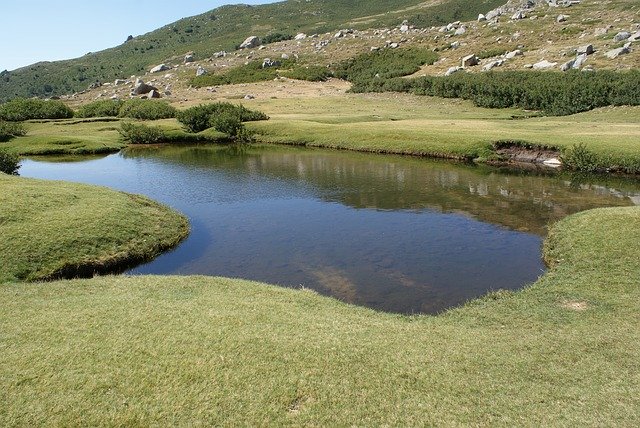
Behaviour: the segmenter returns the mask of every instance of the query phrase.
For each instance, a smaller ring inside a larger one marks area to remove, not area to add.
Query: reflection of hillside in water
[[[528,231],[544,236],[548,224],[576,212],[598,207],[631,205],[640,199],[640,185],[634,181],[613,180],[609,183],[577,182],[563,176],[537,174],[529,172],[507,173],[488,167],[477,167],[423,159],[297,148],[279,147],[222,148],[217,147],[178,148],[172,147],[159,150],[135,150],[123,154],[128,157],[151,157],[162,162],[185,164],[198,168],[268,177],[307,187],[319,198],[331,202],[338,202],[356,208],[387,210],[428,210],[463,213],[484,221],[502,225],[515,230]]]

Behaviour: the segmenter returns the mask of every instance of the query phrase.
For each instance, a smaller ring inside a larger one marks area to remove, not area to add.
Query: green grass
[[[545,255],[554,268],[532,286],[520,292],[498,292],[437,317],[390,315],[341,303],[307,291],[286,289],[240,280],[198,277],[109,277],[41,284],[7,284],[0,286],[1,376],[0,422],[3,426],[46,425],[68,426],[85,425],[132,426],[166,425],[375,426],[637,426],[640,421],[640,317],[640,208],[597,209],[570,217],[554,226],[545,245]]]
[[[317,99],[257,100],[251,104],[271,116],[269,122],[249,123],[248,128],[256,133],[259,140],[266,142],[304,145],[364,151],[473,159],[490,155],[493,143],[500,141],[521,141],[536,145],[556,147],[563,151],[581,143],[595,155],[599,164],[615,167],[636,173],[640,172],[640,155],[638,151],[640,136],[640,107],[611,107],[564,117],[526,117],[532,113],[516,109],[483,109],[465,101],[395,94],[355,95]],[[521,120],[510,120],[520,116]]]
[[[0,282],[15,280],[33,280],[80,274],[84,276],[107,270],[111,271],[131,263],[150,259],[181,241],[188,234],[189,228],[186,218],[161,205],[143,197],[85,185],[27,179],[0,174],[0,278]]]
[[[1,147],[12,153],[16,153],[24,156],[43,155],[82,155],[117,152],[128,144],[120,136],[121,122],[110,118],[108,122],[103,122],[99,119],[54,121],[37,123],[32,122],[26,123],[27,135],[22,137],[16,137],[5,143],[0,143]],[[163,120],[139,122],[161,129],[163,134],[162,143],[180,144],[189,143],[221,143],[226,141],[226,135],[212,130],[208,130],[195,134],[186,132],[176,119],[165,119]]]

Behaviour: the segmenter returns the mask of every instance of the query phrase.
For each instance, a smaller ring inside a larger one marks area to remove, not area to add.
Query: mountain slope
[[[276,32],[294,35],[298,32],[319,33],[349,27],[362,29],[397,25],[407,18],[416,25],[425,26],[445,24],[454,20],[468,20],[502,4],[504,0],[370,0],[364,2],[354,2],[350,0],[290,0],[282,2],[258,6],[236,5],[224,6],[200,15],[183,19],[128,41],[119,46],[71,60],[38,63],[17,70],[0,72],[0,101],[5,101],[14,97],[51,96],[75,92],[86,89],[92,82],[102,82],[141,73],[150,67],[173,57],[179,57],[190,51],[194,51],[197,58],[204,58],[219,50],[232,50],[248,36],[253,35],[263,36]]]

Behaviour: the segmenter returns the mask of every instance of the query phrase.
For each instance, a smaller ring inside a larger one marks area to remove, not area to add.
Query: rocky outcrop
[[[166,71],[171,69],[171,67],[165,64],[161,64],[154,67],[150,70],[150,73],[156,73]]]
[[[208,74],[207,70],[202,67],[203,66],[198,66],[197,70],[196,71],[196,77],[199,77]]]
[[[152,91],[156,91],[159,90],[155,87],[145,83],[145,82],[140,79],[137,79],[133,89],[132,92],[133,95],[140,95],[147,94]]]
[[[534,64],[533,64],[532,68],[536,70],[542,70],[552,68],[556,66],[558,62],[550,62],[546,60],[543,60],[539,62]]]
[[[472,54],[462,58],[462,67],[470,67],[475,66],[479,64],[479,60],[476,55]]]
[[[242,43],[240,44],[239,48],[242,49],[250,49],[255,48],[261,45],[261,41],[259,37],[255,36],[250,36]]]
[[[615,59],[622,55],[629,54],[631,51],[630,47],[631,47],[630,43],[627,43],[622,47],[615,49],[606,52],[605,56],[610,59]]]

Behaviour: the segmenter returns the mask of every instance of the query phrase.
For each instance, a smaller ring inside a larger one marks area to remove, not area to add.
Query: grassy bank
[[[141,196],[125,194],[103,188],[62,182],[51,182],[13,177],[0,174],[0,278],[0,282],[15,280],[34,280],[61,276],[88,275],[107,270],[112,271],[131,263],[150,259],[181,241],[189,232],[188,222],[184,217],[161,205]]]
[[[514,109],[486,109],[475,107],[472,102],[397,94],[374,95],[355,95],[308,99],[261,100],[252,103],[271,117],[270,121],[249,124],[248,128],[258,133],[260,141],[376,152],[422,155],[470,159],[490,156],[493,152],[492,144],[498,141],[518,141],[565,150],[583,143],[587,150],[595,155],[601,165],[622,167],[633,173],[640,173],[640,156],[637,143],[640,139],[640,107],[606,108],[564,117],[532,117],[535,113]]]
[[[73,119],[57,121],[33,122],[25,123],[27,135],[14,138],[4,143],[0,143],[0,147],[23,156],[44,155],[81,155],[117,152],[127,145],[119,132],[122,121],[111,118],[96,118],[92,119]],[[163,133],[162,143],[219,143],[226,141],[226,135],[213,130],[209,130],[195,134],[186,132],[180,124],[174,119],[157,120],[141,122],[147,125],[161,129]]]
[[[3,334],[0,371],[4,386],[0,394],[0,423],[5,426],[42,424],[59,425],[412,425],[498,425],[505,426],[578,425],[636,426],[640,420],[640,375],[636,367],[640,356],[639,302],[640,298],[640,208],[620,208],[589,211],[567,218],[553,228],[544,253],[554,268],[534,285],[518,293],[499,292],[438,317],[389,315],[351,306],[304,291],[286,289],[239,280],[198,277],[109,277],[41,284],[6,284],[1,286],[0,329]]]

